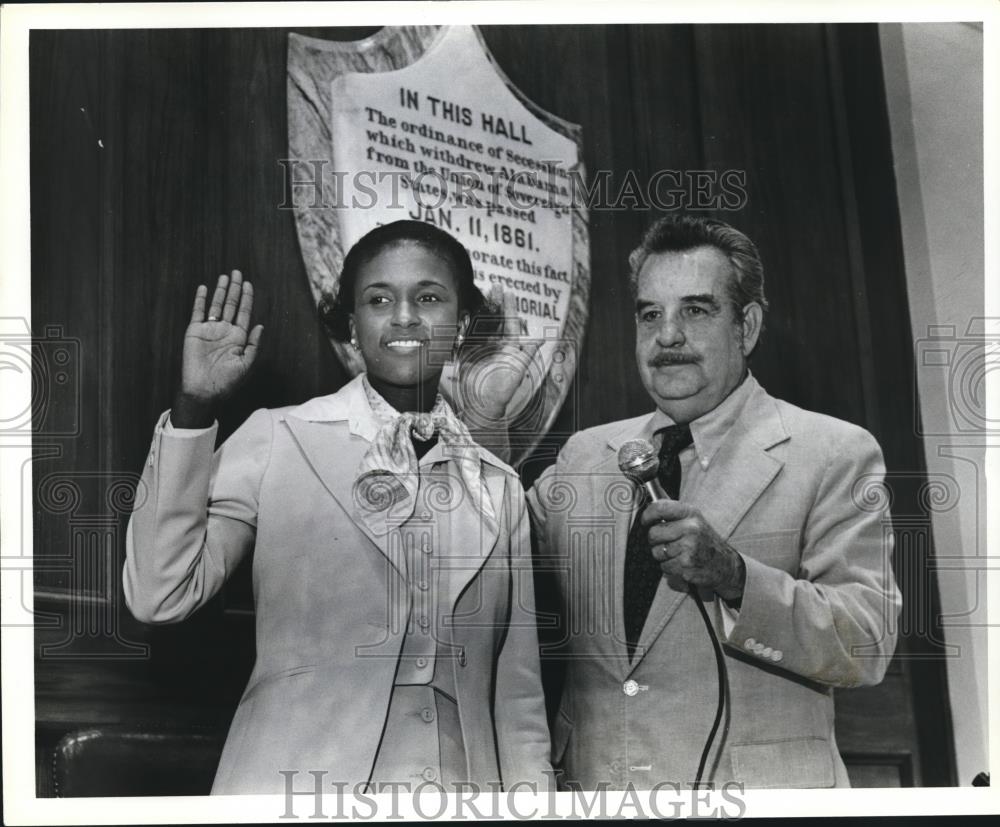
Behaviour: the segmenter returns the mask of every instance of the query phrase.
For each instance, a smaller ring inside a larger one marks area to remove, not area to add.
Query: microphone
[[[652,444],[644,439],[633,439],[624,443],[618,451],[618,466],[623,475],[635,483],[643,487],[652,501],[671,499],[663,489],[658,479],[659,458]]]

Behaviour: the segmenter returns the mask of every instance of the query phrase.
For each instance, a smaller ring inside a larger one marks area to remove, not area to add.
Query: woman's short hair
[[[743,307],[754,301],[766,312],[768,305],[764,292],[763,264],[756,246],[746,235],[723,221],[698,216],[672,213],[660,218],[649,227],[640,244],[629,256],[630,273],[629,284],[634,297],[637,292],[638,274],[649,256],[665,252],[682,252],[702,246],[714,247],[727,257],[733,267],[733,275],[728,284],[728,294],[737,318],[741,320]]]
[[[337,295],[323,295],[319,305],[320,316],[331,337],[346,342],[350,337],[349,319],[355,305],[355,288],[360,271],[380,253],[395,246],[410,243],[418,244],[442,259],[449,265],[457,284],[459,308],[461,312],[468,312],[472,318],[471,329],[484,333],[485,318],[498,316],[499,312],[486,298],[475,283],[474,270],[468,251],[460,242],[444,230],[425,222],[413,220],[400,220],[373,228],[349,249],[344,260]]]

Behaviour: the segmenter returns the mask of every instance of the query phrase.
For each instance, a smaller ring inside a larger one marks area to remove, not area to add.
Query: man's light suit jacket
[[[706,607],[723,641],[732,693],[732,719],[726,746],[709,761],[716,786],[732,781],[751,787],[824,787],[849,785],[834,737],[833,687],[854,687],[879,683],[894,649],[900,598],[890,566],[892,544],[881,451],[871,434],[856,426],[798,408],[768,395],[752,378],[748,400],[693,490],[683,489],[683,496],[746,560],[746,588],[735,624],[726,635],[719,601],[706,592]],[[539,545],[537,563],[556,569],[566,633],[562,646],[553,656],[565,661],[566,681],[553,729],[553,763],[564,770],[566,780],[592,790],[602,783],[647,790],[661,783],[691,783],[716,711],[718,684],[712,646],[693,599],[661,580],[632,663],[627,656],[623,635],[622,582],[626,541],[635,506],[634,486],[624,480],[617,467],[617,450],[627,439],[652,437],[651,415],[576,433],[527,495]]]
[[[137,618],[150,624],[182,621],[217,592],[242,559],[252,552],[257,654],[255,666],[232,723],[212,793],[283,793],[286,779],[279,771],[297,770],[293,788],[312,790],[311,770],[326,771],[322,784],[347,783],[348,789],[368,779],[379,745],[411,604],[404,554],[394,532],[373,534],[354,515],[352,488],[358,466],[378,428],[358,377],[336,393],[292,408],[256,411],[213,455],[216,427],[189,435],[165,433],[166,414],[157,426],[128,532],[124,584],[127,603]],[[470,781],[481,783],[547,782],[549,741],[539,669],[527,517],[522,487],[510,468],[480,448],[484,478],[500,525],[493,533],[474,518],[451,526],[452,548],[439,551],[436,583],[452,613],[436,626],[454,657],[439,658],[437,667],[453,670]]]

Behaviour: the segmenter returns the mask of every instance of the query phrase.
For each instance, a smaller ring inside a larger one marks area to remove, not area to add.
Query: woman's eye
[[[369,299],[369,303],[373,305],[378,305],[387,303],[390,301],[388,297],[375,295]]]
[[[419,297],[418,300],[423,303],[427,303],[440,302],[442,299],[438,296],[434,294],[426,294]]]

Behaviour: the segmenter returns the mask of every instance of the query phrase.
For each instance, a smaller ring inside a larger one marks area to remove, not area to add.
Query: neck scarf
[[[426,413],[398,413],[364,378],[363,386],[379,428],[371,445],[362,459],[354,486],[355,514],[378,536],[384,535],[410,518],[415,507],[419,481],[419,466],[412,439],[427,441],[437,434],[445,456],[454,461],[459,469],[462,486],[476,511],[486,521],[496,527],[496,515],[483,478],[479,452],[466,427],[439,393],[431,411]]]

